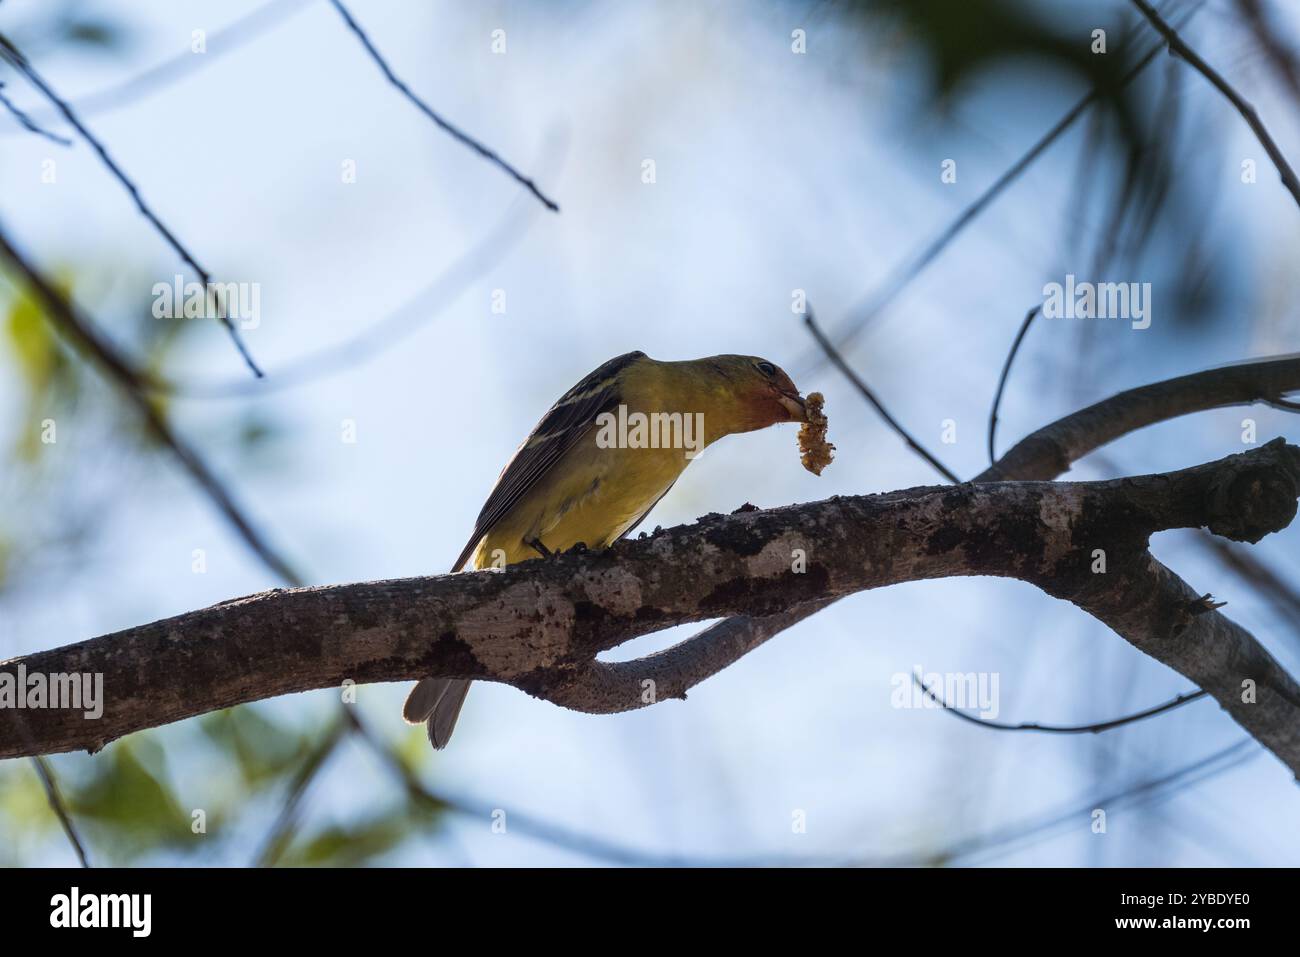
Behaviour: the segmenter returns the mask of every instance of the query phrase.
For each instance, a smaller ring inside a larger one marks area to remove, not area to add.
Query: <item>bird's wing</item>
[[[534,487],[595,422],[598,415],[616,409],[622,397],[617,376],[628,366],[644,358],[646,353],[633,351],[607,361],[566,392],[543,417],[504,468],[477,519],[469,541],[453,566],[452,571],[458,571],[466,562],[484,536]]]

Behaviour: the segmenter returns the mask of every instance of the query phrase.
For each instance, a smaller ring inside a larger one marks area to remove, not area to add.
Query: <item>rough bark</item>
[[[1290,356],[1245,362],[1185,375],[1121,392],[1053,422],[1022,439],[993,464],[971,480],[980,482],[1055,478],[1069,470],[1073,463],[1117,438],[1153,424],[1200,411],[1258,403],[1275,404],[1294,412],[1295,404],[1284,401],[1287,394],[1300,390],[1300,357]],[[700,646],[712,642],[726,648],[731,661],[833,603],[833,599],[802,605],[781,614],[764,618],[740,616],[715,623],[699,634],[656,656],[655,664],[658,669],[694,667]],[[1175,657],[1157,659],[1189,676],[1198,670],[1194,661],[1200,656],[1193,642],[1214,640],[1200,628],[1190,635],[1186,660]],[[1256,645],[1254,638],[1217,612],[1202,625],[1245,635],[1241,640]],[[1190,588],[1170,572],[1166,584],[1184,594]],[[611,673],[598,665],[596,677],[610,682]],[[622,667],[617,674],[624,678],[632,669]]]
[[[1300,357],[1289,357],[1231,365],[1186,375],[1124,391],[1060,419],[1022,439],[989,468],[974,478],[974,482],[1055,478],[1068,470],[1074,461],[1116,439],[1153,424],[1200,411],[1260,402],[1271,403],[1300,388]]]
[[[596,655],[633,637],[678,624],[730,615],[790,617],[807,605],[898,582],[961,575],[1018,577],[1078,606],[1200,684],[1295,772],[1300,771],[1300,689],[1252,637],[1212,612],[1146,552],[1147,538],[1158,530],[1202,526],[1231,539],[1252,542],[1292,521],[1300,488],[1300,451],[1278,440],[1255,450],[1177,472],[1088,483],[1014,482],[931,487],[714,516],[594,553],[572,553],[492,571],[323,587],[273,590],[76,644],[0,663],[0,673],[103,673],[106,700],[103,717],[87,721],[80,711],[53,709],[18,711],[26,728],[0,721],[0,757],[98,747],[124,734],[244,702],[343,683],[405,680],[434,675],[501,681],[568,707],[593,712],[625,710],[676,695],[748,650],[743,625],[683,643],[660,656],[614,665],[594,661]],[[1258,682],[1259,704],[1242,704],[1240,681]],[[1107,552],[1107,573],[1092,573],[1094,549]],[[795,569],[801,551],[807,566]]]

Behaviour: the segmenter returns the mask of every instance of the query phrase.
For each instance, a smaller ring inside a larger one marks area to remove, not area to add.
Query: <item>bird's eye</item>
[[[765,361],[760,361],[755,363],[755,367],[763,374],[768,377],[774,377],[776,373],[776,369],[774,365]]]

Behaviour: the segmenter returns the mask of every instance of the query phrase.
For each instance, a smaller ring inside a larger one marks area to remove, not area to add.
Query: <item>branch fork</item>
[[[1236,628],[1207,606],[1189,620],[1189,608],[1205,602],[1146,552],[1147,537],[1163,529],[1209,526],[1228,537],[1251,542],[1293,520],[1300,481],[1300,451],[1279,439],[1257,449],[1180,471],[1097,482],[999,482],[930,487],[719,515],[590,553],[568,553],[492,571],[320,587],[276,589],[73,645],[0,662],[0,672],[103,673],[104,715],[93,722],[68,709],[24,712],[30,738],[0,721],[0,757],[100,747],[123,734],[250,701],[353,681],[401,681],[434,675],[498,681],[569,708],[595,713],[622,711],[677,697],[762,643],[772,625],[784,626],[839,597],[899,582],[970,574],[1019,578],[1084,609],[1139,646],[1194,679],[1232,711],[1244,665],[1261,684],[1300,699],[1300,689],[1254,640],[1213,653],[1202,645]],[[630,662],[604,663],[595,656],[632,638],[671,626],[735,615],[671,649]],[[1300,711],[1278,694],[1271,697],[1266,723],[1290,728],[1274,750],[1300,770]],[[1092,552],[1101,547],[1109,555],[1106,574],[1091,573]],[[806,554],[806,567],[795,568],[795,550]]]

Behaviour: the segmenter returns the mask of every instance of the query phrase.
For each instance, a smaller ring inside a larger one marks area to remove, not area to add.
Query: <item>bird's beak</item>
[[[790,414],[794,420],[802,422],[806,420],[806,401],[798,394],[783,391],[779,393],[778,401]]]

